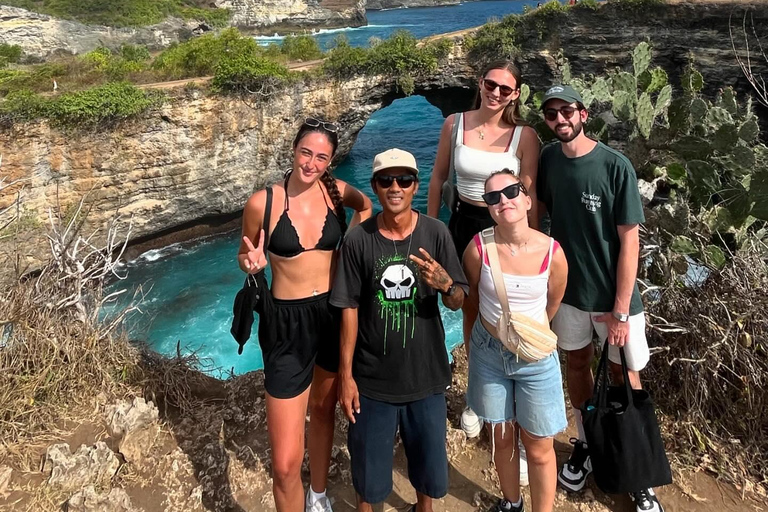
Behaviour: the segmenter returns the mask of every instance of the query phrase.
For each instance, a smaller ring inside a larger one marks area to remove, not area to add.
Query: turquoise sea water
[[[211,362],[213,373],[233,371],[238,374],[261,368],[263,363],[255,333],[246,345],[242,355],[237,355],[237,344],[229,333],[232,316],[232,301],[245,280],[235,260],[239,242],[239,232],[223,236],[217,236],[146,252],[125,267],[127,278],[112,285],[112,289],[142,287],[147,296],[140,305],[141,312],[131,314],[126,324],[132,338],[143,340],[160,353],[175,355],[178,343],[183,354],[194,351]],[[428,103],[423,97],[416,96],[395,101],[392,105],[374,114],[360,133],[351,153],[335,170],[335,175],[373,196],[369,186],[370,167],[375,154],[392,147],[408,150],[415,155],[421,172],[422,184],[413,205],[421,211],[426,211],[427,187],[443,119],[439,110]],[[368,14],[370,26],[358,29],[347,29],[346,33],[353,44],[365,44],[371,36],[383,37],[400,27],[408,29],[419,37],[477,26],[491,18],[522,11],[523,5],[536,3],[516,1],[490,1],[469,3],[451,7],[408,9],[372,12]],[[446,344],[450,349],[461,341],[461,313],[444,310],[443,318],[446,330]],[[321,40],[335,37],[335,32],[317,34]],[[440,217],[447,221],[447,210]]]

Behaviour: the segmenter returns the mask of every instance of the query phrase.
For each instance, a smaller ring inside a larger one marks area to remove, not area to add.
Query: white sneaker
[[[526,453],[523,443],[519,440],[519,448],[520,470],[520,486],[529,486],[528,467]]]
[[[305,506],[305,512],[333,512],[331,504],[331,500],[327,497],[321,498],[313,504],[310,504],[310,491],[308,490],[306,495]]]
[[[461,427],[469,439],[470,438],[474,438],[480,435],[482,428],[482,422],[472,409],[468,407],[463,411],[461,418]]]

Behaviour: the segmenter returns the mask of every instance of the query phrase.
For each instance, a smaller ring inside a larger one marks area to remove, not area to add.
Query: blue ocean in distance
[[[231,373],[239,374],[262,368],[263,362],[256,335],[257,325],[253,326],[253,334],[241,356],[237,354],[238,345],[229,333],[234,296],[243,284],[244,274],[239,270],[236,260],[240,234],[235,232],[147,251],[122,269],[127,278],[111,285],[109,290],[126,289],[125,298],[140,286],[145,296],[139,304],[140,310],[130,314],[125,325],[131,339],[144,341],[157,352],[173,356],[179,347],[182,354],[196,352],[212,375],[224,377]],[[427,188],[443,118],[439,110],[419,95],[394,101],[392,105],[373,114],[359,135],[350,154],[333,172],[337,177],[353,185],[372,197],[369,181],[373,156],[395,146],[415,154],[420,170],[421,185],[414,201],[414,208],[426,212]],[[368,27],[322,31],[316,35],[322,45],[328,44],[341,32],[355,45],[366,45],[371,37],[385,38],[399,28],[409,30],[419,38],[481,25],[490,19],[521,12],[524,5],[536,5],[529,1],[484,1],[444,7],[399,9],[387,11],[368,11]],[[447,348],[451,349],[461,342],[461,313],[443,309]],[[446,222],[449,214],[444,208],[440,218]],[[263,42],[276,41],[280,38],[259,38]]]

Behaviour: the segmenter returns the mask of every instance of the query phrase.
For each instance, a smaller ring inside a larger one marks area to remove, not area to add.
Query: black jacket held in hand
[[[244,346],[250,337],[254,320],[254,311],[259,312],[264,309],[259,307],[260,303],[268,297],[270,292],[264,269],[254,275],[248,275],[242,288],[237,294],[234,301],[233,310],[234,315],[230,332],[239,345],[238,355],[242,354]],[[269,241],[269,231],[272,201],[272,190],[270,186],[266,191],[267,196],[263,221],[262,225],[265,233],[263,248],[267,248]]]

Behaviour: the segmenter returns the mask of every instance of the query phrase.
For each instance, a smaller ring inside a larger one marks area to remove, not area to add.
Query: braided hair
[[[321,175],[320,179],[327,190],[332,203],[334,207],[334,213],[341,227],[342,233],[346,233],[347,227],[346,214],[343,203],[343,199],[337,185],[335,177],[327,170]],[[325,129],[322,125],[316,126],[310,126],[305,123],[300,128],[293,142],[293,148],[295,149],[301,140],[307,135],[315,132],[324,134],[328,139],[332,147],[332,158],[335,154],[338,146],[338,133]],[[288,177],[286,175],[286,183]]]

